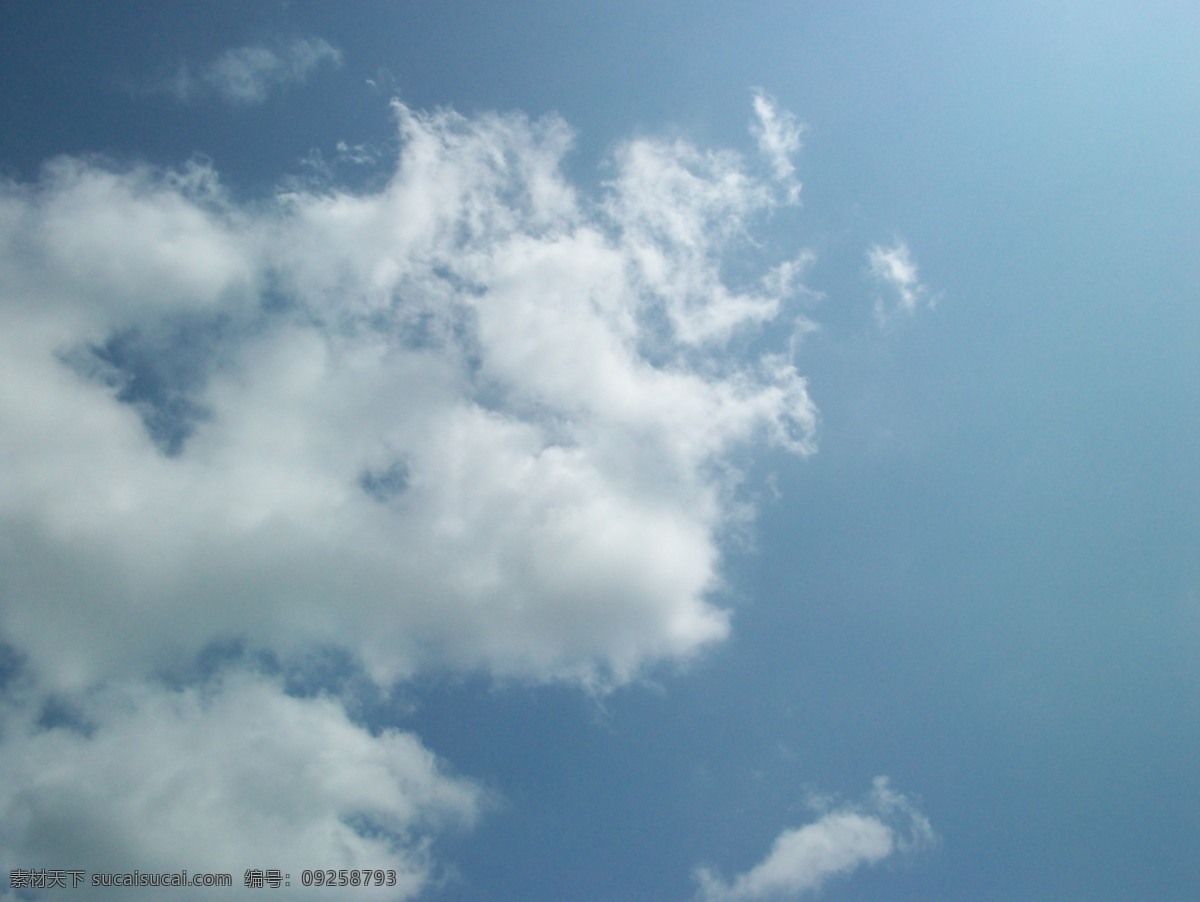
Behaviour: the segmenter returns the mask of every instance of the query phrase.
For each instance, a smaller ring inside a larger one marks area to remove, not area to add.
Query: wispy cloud
[[[250,105],[264,102],[272,91],[289,85],[302,84],[318,69],[325,65],[339,67],[342,61],[342,52],[323,39],[299,39],[272,47],[262,45],[248,46],[228,50],[194,74],[186,64],[163,87],[181,100],[190,100],[202,95],[213,94],[238,104]]]
[[[756,118],[752,131],[757,139],[760,151],[771,165],[776,178],[787,186],[788,200],[794,203],[799,199],[801,186],[795,177],[795,170],[792,158],[802,148],[801,137],[804,129],[791,113],[780,109],[773,99],[759,89],[753,94],[753,107]]]
[[[864,802],[830,811],[811,824],[783,831],[775,840],[766,858],[751,869],[727,882],[707,868],[697,869],[696,877],[700,885],[699,897],[706,902],[750,902],[754,900],[793,898],[818,890],[829,878],[848,875],[864,865],[873,865],[898,852],[914,852],[930,846],[936,839],[929,822],[906,797],[892,790],[886,777],[876,777],[870,797]]]
[[[646,138],[625,143],[601,197],[583,198],[561,171],[572,133],[558,118],[421,112],[395,105],[403,148],[385,185],[356,193],[330,184],[281,192],[274,205],[238,205],[209,167],[197,163],[175,173],[60,159],[36,185],[0,185],[0,512],[1,636],[25,661],[0,734],[0,856],[7,860],[126,862],[150,870],[166,860],[166,847],[279,861],[286,846],[309,861],[362,867],[394,862],[411,896],[429,876],[428,839],[448,822],[470,824],[480,807],[477,789],[451,776],[414,736],[372,733],[351,719],[352,697],[301,697],[256,671],[255,660],[301,669],[313,649],[336,648],[381,687],[427,669],[459,669],[604,688],[631,680],[656,663],[685,661],[728,634],[731,616],[711,596],[720,581],[723,531],[744,515],[737,463],[745,449],[769,445],[810,454],[817,413],[781,334],[774,349],[748,359],[730,350],[780,317],[806,256],[771,267],[747,290],[723,282],[721,263],[789,189],[757,177],[738,154]],[[212,70],[210,85],[246,102],[334,57],[331,47],[307,44],[292,56],[236,52]],[[231,639],[246,650],[201,687],[162,679]],[[80,723],[51,725],[38,716],[48,699],[73,706]],[[305,774],[305,784],[264,801],[279,773]]]
[[[877,299],[875,311],[877,321],[881,326],[897,314],[911,316],[924,304],[932,306],[934,300],[929,294],[927,287],[920,282],[916,264],[905,241],[897,241],[890,246],[877,245],[870,248],[867,254],[870,275],[887,290],[893,299],[889,302],[882,297]]]

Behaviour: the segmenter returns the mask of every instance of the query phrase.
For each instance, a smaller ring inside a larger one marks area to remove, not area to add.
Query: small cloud
[[[760,90],[756,90],[752,101],[756,119],[750,130],[757,140],[760,151],[770,164],[777,180],[786,186],[788,201],[794,204],[799,198],[801,184],[795,177],[795,170],[791,157],[801,149],[803,127],[790,112],[778,108],[774,100]]]
[[[374,147],[360,143],[352,145],[341,139],[336,145],[337,161],[359,166],[373,165],[378,162],[380,155],[379,151]]]
[[[898,241],[889,247],[874,245],[867,253],[869,271],[872,277],[885,286],[895,295],[895,302],[889,306],[882,297],[877,300],[875,310],[877,322],[882,326],[896,313],[912,316],[923,302],[932,307],[935,299],[929,296],[927,287],[920,282],[916,265],[905,242]]]
[[[341,66],[342,52],[323,39],[298,39],[288,44],[272,48],[264,46],[248,46],[227,50],[194,76],[185,62],[174,78],[162,87],[184,102],[206,94],[215,94],[236,104],[250,105],[264,102],[272,89],[306,82],[313,71],[327,63],[335,67]]]
[[[373,91],[379,92],[394,97],[400,93],[398,80],[392,72],[385,67],[378,68],[375,77],[366,79],[366,85]]]
[[[708,868],[697,868],[696,878],[701,886],[697,897],[705,902],[741,902],[747,900],[790,898],[819,889],[828,878],[848,874],[864,865],[873,865],[898,852],[915,852],[933,845],[937,839],[928,820],[915,808],[910,800],[889,787],[887,777],[875,777],[871,794],[864,804],[844,806],[826,813],[818,820],[802,827],[784,830],[776,839],[767,857],[750,870],[727,882]]]

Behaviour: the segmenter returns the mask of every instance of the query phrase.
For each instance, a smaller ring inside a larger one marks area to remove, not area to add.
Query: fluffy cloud
[[[185,65],[165,87],[182,101],[210,92],[235,103],[248,105],[264,102],[272,90],[289,85],[304,83],[316,69],[326,64],[336,67],[341,65],[341,52],[323,39],[298,39],[288,44],[275,47],[251,46],[230,49],[203,68],[198,75],[193,75]]]
[[[342,648],[381,685],[432,667],[606,687],[629,680],[656,663],[685,661],[729,632],[729,613],[716,605],[723,533],[741,519],[739,460],[759,444],[809,454],[817,415],[786,347],[748,359],[732,351],[784,314],[807,257],[802,253],[735,287],[723,281],[723,262],[748,240],[756,219],[791,197],[792,182],[758,178],[739,155],[651,139],[632,140],[616,153],[614,178],[597,197],[581,197],[560,171],[572,134],[557,118],[418,112],[396,104],[402,151],[382,188],[357,194],[334,187],[285,191],[268,203],[235,204],[204,165],[169,172],[68,158],[49,164],[38,184],[0,184],[0,635],[24,660],[17,693],[11,680],[0,748],[0,860],[177,869],[297,861],[395,867],[413,892],[430,875],[429,840],[443,823],[473,820],[479,793],[445,774],[413,736],[369,732],[347,717],[347,699],[293,697],[269,679],[232,672],[203,687],[165,689],[161,678],[229,640],[293,667],[314,648]],[[234,53],[210,83],[249,102],[268,84],[294,80],[333,52],[325,45],[285,54]],[[79,713],[75,727],[49,724],[38,712],[64,703]]]
[[[446,775],[434,757],[414,736],[390,730],[376,736],[349,721],[339,702],[322,698],[293,698],[265,678],[236,673],[213,685],[173,691],[139,684],[86,695],[73,712],[74,723],[47,728],[16,711],[3,721],[4,741],[0,748],[0,845],[7,865],[78,868],[94,873],[226,872],[240,888],[246,868],[280,868],[298,888],[303,868],[392,869],[396,874],[393,887],[355,887],[354,896],[369,899],[411,898],[435,875],[429,849],[430,834],[449,825],[471,825],[485,797],[471,783]],[[306,898],[342,898],[346,890],[304,889]],[[231,892],[223,888],[206,891],[215,899]],[[204,890],[187,890],[187,898],[204,898]],[[111,898],[128,898],[128,890],[114,890]]]
[[[735,155],[642,139],[623,148],[617,176],[599,203],[582,202],[558,170],[570,136],[560,121],[419,112],[396,106],[404,143],[392,180],[376,194],[290,193],[266,210],[236,208],[223,198],[211,172],[114,172],[75,160],[54,164],[38,187],[8,186],[2,199],[3,261],[10,285],[0,302],[0,432],[5,608],[2,627],[53,684],[66,690],[114,675],[135,675],[230,636],[285,651],[331,642],[359,651],[379,680],[399,678],[425,665],[482,668],[539,679],[627,680],[647,661],[686,658],[728,632],[728,616],[706,598],[719,581],[718,537],[732,515],[738,450],[761,440],[801,453],[809,451],[816,414],[793,363],[778,353],[743,361],[728,351],[731,340],[774,319],[786,301],[774,271],[754,290],[733,290],[719,278],[722,253],[776,196],[742,169]]]
[[[705,867],[697,870],[701,898],[707,902],[727,902],[794,897],[816,890],[829,878],[848,874],[862,866],[875,864],[898,852],[912,852],[930,846],[936,840],[931,826],[906,797],[891,790],[886,777],[877,777],[868,801],[828,812],[815,822],[799,828],[784,830],[775,840],[766,859],[728,883]]]
[[[881,326],[897,313],[909,316],[914,314],[923,301],[931,305],[933,301],[929,296],[927,288],[919,280],[916,265],[905,242],[898,241],[890,247],[874,246],[867,253],[869,273],[894,296],[894,303],[888,304],[882,297],[877,300],[875,311],[877,321]]]

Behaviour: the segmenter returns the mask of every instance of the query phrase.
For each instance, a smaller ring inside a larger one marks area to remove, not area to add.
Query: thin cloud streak
[[[785,185],[789,202],[794,203],[799,200],[801,186],[795,177],[795,168],[792,159],[802,148],[801,138],[803,127],[790,112],[780,109],[774,99],[759,89],[753,93],[753,107],[756,118],[751,130],[758,142],[760,152],[771,164],[776,180]]]
[[[205,95],[214,95],[239,105],[262,104],[274,90],[305,83],[316,70],[326,65],[336,68],[342,64],[342,52],[324,39],[300,39],[273,47],[254,45],[227,50],[193,75],[186,63],[162,88],[181,101],[189,101]]]

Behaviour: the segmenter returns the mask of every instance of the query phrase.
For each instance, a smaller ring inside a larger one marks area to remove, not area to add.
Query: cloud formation
[[[180,100],[190,100],[202,95],[211,93],[237,104],[250,105],[264,102],[272,90],[306,82],[313,72],[324,65],[341,66],[342,52],[323,39],[297,39],[288,44],[281,44],[273,48],[259,45],[228,49],[194,76],[185,64],[167,85],[167,89]]]
[[[5,863],[49,863],[103,873],[126,867],[147,873],[226,872],[240,888],[246,868],[281,868],[298,887],[305,867],[395,870],[394,886],[355,887],[355,898],[392,899],[414,895],[436,874],[428,848],[429,835],[448,826],[471,826],[485,798],[475,785],[446,775],[432,754],[412,735],[390,730],[374,735],[349,720],[340,703],[328,698],[297,698],[284,694],[274,680],[238,673],[211,685],[174,690],[142,685],[111,687],[83,698],[73,712],[75,723],[48,728],[18,708],[3,720],[4,743],[0,757],[0,843]],[[345,890],[304,888],[306,898],[343,898]],[[189,889],[187,898],[221,897],[229,888]],[[113,890],[111,898],[128,898],[128,889]]]
[[[756,118],[752,131],[757,140],[760,151],[771,164],[776,179],[786,187],[789,201],[795,203],[799,198],[801,184],[796,180],[793,158],[802,147],[801,138],[803,128],[791,113],[778,107],[774,100],[759,89],[753,96],[753,107]]]
[[[145,869],[246,858],[393,863],[412,893],[430,876],[429,842],[444,822],[469,824],[479,812],[478,790],[446,774],[415,736],[371,733],[348,718],[347,698],[299,698],[243,662],[262,656],[299,668],[313,649],[339,648],[383,687],[420,671],[453,669],[606,688],[662,662],[683,662],[729,633],[730,613],[717,606],[722,536],[746,515],[738,490],[742,458],[759,445],[811,453],[817,414],[782,336],[779,349],[748,358],[732,350],[786,314],[804,252],[735,287],[724,281],[722,262],[744,245],[757,220],[791,196],[792,180],[761,179],[739,154],[654,139],[631,140],[616,153],[614,177],[597,197],[582,197],[561,172],[572,134],[560,119],[418,111],[394,104],[402,148],[384,187],[355,194],[333,185],[282,191],[269,203],[235,204],[212,169],[196,163],[170,172],[66,158],[48,164],[38,184],[0,183],[0,594],[0,635],[24,664],[9,684],[0,751],[0,860],[100,861]],[[296,79],[334,51],[309,45],[293,57],[228,54],[211,84],[250,102],[268,85]],[[163,683],[216,645],[235,642],[247,653],[204,687]],[[79,716],[65,724],[43,715],[65,704]]]
[[[752,900],[793,898],[817,890],[831,877],[846,875],[865,865],[873,865],[898,852],[916,852],[935,843],[935,835],[929,822],[906,797],[891,790],[886,777],[876,777],[870,797],[863,804],[846,806],[827,813],[811,824],[783,831],[775,840],[766,858],[751,869],[726,882],[708,868],[699,868],[695,875],[700,885],[699,897],[706,902],[748,902]]]
[[[920,282],[916,265],[905,242],[898,241],[889,247],[877,245],[869,249],[867,256],[869,271],[876,281],[886,288],[895,299],[889,304],[883,297],[878,298],[875,307],[876,321],[882,326],[896,314],[912,316],[923,302],[931,306],[934,300],[929,297],[928,289]]]
[[[37,187],[9,186],[3,199],[4,263],[16,287],[3,298],[5,482],[1,513],[9,529],[5,629],[57,685],[74,686],[151,667],[230,635],[284,650],[328,642],[359,650],[378,679],[391,681],[426,665],[482,668],[536,679],[625,680],[648,661],[686,657],[728,631],[728,615],[706,599],[718,582],[718,536],[731,514],[737,450],[760,440],[803,454],[810,450],[816,413],[792,361],[776,353],[744,361],[727,352],[732,339],[773,320],[787,299],[766,287],[738,292],[720,281],[720,254],[775,196],[742,170],[737,156],[649,140],[632,141],[620,154],[618,175],[599,204],[582,203],[558,171],[570,134],[560,121],[418,112],[396,106],[405,145],[390,183],[376,194],[288,193],[267,211],[234,208],[208,170],[112,172],[75,159],[57,162]]]

